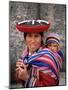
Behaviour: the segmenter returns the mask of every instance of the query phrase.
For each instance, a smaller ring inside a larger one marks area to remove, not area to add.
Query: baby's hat
[[[50,43],[55,42],[59,44],[60,42],[60,36],[56,33],[51,33],[47,35],[46,40],[46,45]]]

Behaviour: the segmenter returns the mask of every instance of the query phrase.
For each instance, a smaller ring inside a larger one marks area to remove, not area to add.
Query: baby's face
[[[58,44],[55,42],[51,42],[53,43],[49,43],[47,47],[54,52],[57,51],[58,51]]]

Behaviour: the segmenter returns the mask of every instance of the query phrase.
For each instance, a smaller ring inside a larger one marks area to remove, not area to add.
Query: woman
[[[44,20],[26,20],[22,22],[21,22],[16,25],[16,27],[19,31],[24,32],[24,38],[27,46],[25,50],[23,51],[22,58],[17,61],[16,64],[16,76],[17,80],[23,81],[22,82],[24,85],[24,87],[32,87],[47,86],[54,86],[59,84],[59,75],[58,77],[60,63],[58,61],[55,55],[48,49],[43,45],[43,32],[47,30],[48,30],[48,29],[50,25],[50,23]]]

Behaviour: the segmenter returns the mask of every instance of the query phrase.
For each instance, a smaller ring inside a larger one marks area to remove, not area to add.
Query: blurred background
[[[20,57],[23,50],[25,46],[24,41],[23,33],[20,32],[16,30],[16,27],[15,27],[18,22],[24,20],[34,19],[38,19],[49,20],[51,23],[51,27],[50,25],[49,31],[48,31],[44,33],[45,37],[46,37],[47,34],[53,32],[58,33],[60,35],[61,39],[61,50],[63,54],[63,64],[60,74],[60,84],[58,85],[66,85],[66,5],[62,4],[56,4],[52,3],[54,4],[46,3],[40,3],[26,2],[10,1],[9,2],[9,60],[10,76],[10,86],[11,88],[22,87],[21,84],[18,84],[17,86],[17,84],[14,77],[15,68],[15,64],[17,60]],[[44,41],[45,43],[45,39],[44,37]]]

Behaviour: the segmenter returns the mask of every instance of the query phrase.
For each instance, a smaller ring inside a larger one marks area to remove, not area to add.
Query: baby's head
[[[59,50],[60,43],[60,39],[58,34],[52,33],[50,33],[46,38],[46,47],[48,48],[54,52]]]

